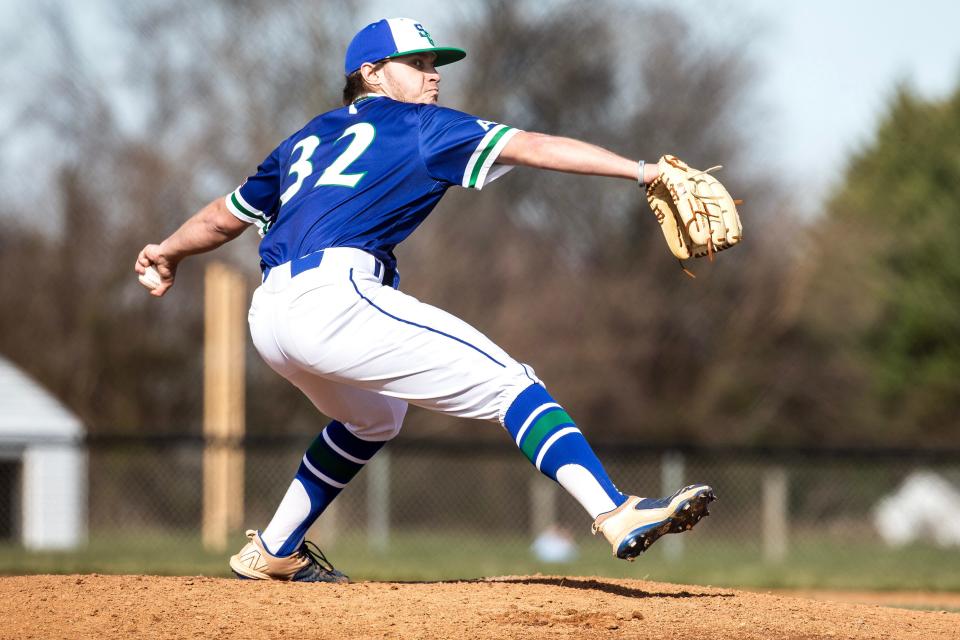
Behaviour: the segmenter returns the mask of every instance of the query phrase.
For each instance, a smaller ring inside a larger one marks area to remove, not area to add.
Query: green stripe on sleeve
[[[567,424],[574,425],[573,419],[565,411],[560,409],[550,411],[539,417],[533,425],[528,430],[524,437],[520,448],[527,458],[533,461],[535,452],[548,433],[558,426]]]
[[[230,202],[243,214],[251,218],[261,221],[264,225],[269,224],[269,220],[263,214],[259,214],[251,211],[242,205],[237,197],[236,192],[233,192],[230,197]]]
[[[478,179],[487,158],[500,140],[508,131],[512,130],[512,127],[504,126],[490,141],[477,160],[470,177],[468,188],[475,188]]]

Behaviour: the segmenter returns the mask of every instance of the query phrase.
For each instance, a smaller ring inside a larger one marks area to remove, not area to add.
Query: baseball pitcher
[[[373,456],[400,431],[408,404],[463,417],[500,422],[528,461],[568,491],[593,519],[593,533],[603,533],[618,558],[632,560],[663,535],[691,529],[705,514],[715,494],[710,486],[696,483],[660,500],[633,496],[618,491],[573,419],[551,395],[530,366],[517,361],[468,323],[401,292],[394,249],[422,223],[451,186],[480,190],[518,166],[633,180],[643,186],[673,254],[680,259],[710,255],[741,240],[740,224],[733,201],[715,178],[666,155],[657,164],[631,160],[585,142],[530,132],[437,105],[441,78],[436,68],[465,58],[464,50],[437,45],[429,32],[416,20],[395,17],[370,24],[355,36],[346,51],[343,107],[321,114],[279,144],[239,188],[205,206],[162,243],[144,246],[134,267],[153,295],[162,297],[174,283],[177,267],[185,256],[212,250],[253,226],[259,231],[262,284],[253,295],[248,319],[254,346],[270,367],[302,391],[331,422],[314,438],[272,520],[261,530],[247,532],[249,542],[229,560],[232,570],[241,578],[310,581],[345,581],[304,533]]]

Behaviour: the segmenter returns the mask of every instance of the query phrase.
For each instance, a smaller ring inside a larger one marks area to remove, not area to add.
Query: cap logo
[[[421,24],[417,23],[414,26],[421,37],[425,38],[430,44],[432,46],[436,46],[436,45],[429,33]]]

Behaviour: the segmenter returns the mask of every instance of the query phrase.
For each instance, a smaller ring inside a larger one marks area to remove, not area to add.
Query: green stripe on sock
[[[470,180],[468,184],[469,188],[475,188],[478,179],[483,166],[486,160],[501,138],[512,128],[505,125],[491,140],[478,159],[471,174]]]
[[[355,463],[344,458],[331,449],[321,435],[317,437],[307,450],[307,457],[317,470],[327,475],[332,479],[340,482],[347,483],[359,472],[363,465]]]
[[[521,443],[521,450],[531,462],[534,460],[534,455],[536,451],[549,432],[551,432],[555,427],[566,424],[574,425],[573,419],[565,411],[561,409],[548,412],[538,418],[528,430]]]

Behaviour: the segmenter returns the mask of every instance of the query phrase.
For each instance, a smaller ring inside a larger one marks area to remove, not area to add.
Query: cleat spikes
[[[689,485],[667,498],[654,499],[632,496],[620,507],[599,517],[594,523],[593,530],[604,535],[613,546],[613,555],[618,558],[633,561],[664,535],[680,533],[691,530],[704,517],[710,514],[706,507],[717,498],[712,488],[706,485]]]

